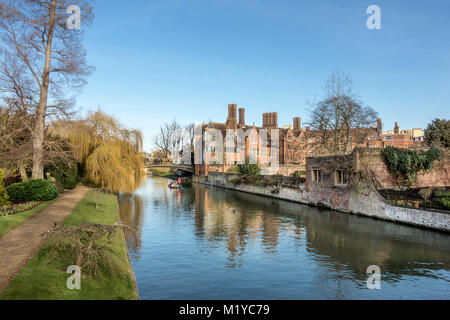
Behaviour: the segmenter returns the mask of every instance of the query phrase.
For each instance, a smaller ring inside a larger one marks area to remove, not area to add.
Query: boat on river
[[[174,183],[169,183],[168,188],[173,189],[180,190],[184,188],[180,185],[182,184]]]

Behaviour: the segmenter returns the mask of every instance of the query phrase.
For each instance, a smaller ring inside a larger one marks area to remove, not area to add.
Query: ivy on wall
[[[442,152],[439,148],[433,147],[426,151],[418,150],[399,149],[394,147],[388,147],[382,150],[385,161],[391,172],[395,174],[398,177],[402,177],[406,185],[411,185],[416,181],[418,172],[431,170],[435,161],[440,159]]]

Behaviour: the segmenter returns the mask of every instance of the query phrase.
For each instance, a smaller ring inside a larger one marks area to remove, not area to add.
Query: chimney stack
[[[263,113],[263,128],[266,128],[268,125],[268,120],[267,122],[268,116],[267,118],[268,114],[267,113]]]
[[[311,130],[311,127],[309,126],[306,127],[306,131],[308,134]]]
[[[377,131],[380,135],[382,132],[382,119],[380,118],[378,118],[377,123]]]
[[[228,107],[229,108],[228,119],[236,119],[237,117],[236,118],[237,112],[237,105],[235,104],[229,104]]]
[[[227,124],[228,128],[232,129],[236,129],[237,125],[237,104],[229,104],[228,107],[228,113]]]
[[[239,125],[241,126],[245,126],[245,109],[243,108],[239,108]]]
[[[394,131],[395,134],[399,134],[400,133],[400,129],[398,125],[398,122],[395,122],[395,126]]]
[[[296,130],[296,131],[301,129],[301,119],[300,117],[296,117],[293,119],[293,123],[294,127],[293,125],[294,130]]]
[[[269,113],[263,113],[263,127],[266,128],[277,128],[278,126],[278,115],[276,112],[273,112]]]

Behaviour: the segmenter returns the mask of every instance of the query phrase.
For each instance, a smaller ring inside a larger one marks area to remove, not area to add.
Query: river
[[[196,184],[181,191],[172,191],[167,188],[168,179],[150,177],[143,186],[132,195],[123,195],[119,197],[121,220],[134,228],[136,232],[127,232],[126,237],[132,264],[135,273],[141,299],[376,299],[450,299],[450,235],[433,231],[373,219],[244,193]],[[367,286],[367,268],[372,265],[378,265],[381,271],[381,289],[369,290]]]

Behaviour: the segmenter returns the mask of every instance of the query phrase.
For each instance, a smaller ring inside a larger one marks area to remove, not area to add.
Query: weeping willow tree
[[[84,175],[85,179],[101,188],[111,192],[120,192],[131,193],[142,183],[144,176],[144,159],[142,147],[142,134],[136,130],[130,130],[122,127],[115,118],[111,117],[100,111],[89,114],[85,120],[59,122],[54,125],[55,134],[56,133],[69,139],[74,156],[84,169]]]

